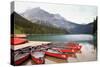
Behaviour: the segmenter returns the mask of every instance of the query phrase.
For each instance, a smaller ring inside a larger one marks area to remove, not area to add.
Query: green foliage
[[[66,32],[66,31],[59,28],[52,27],[48,26],[40,25],[41,24],[36,24],[36,22],[34,23],[31,22],[27,20],[18,14],[14,12],[12,15],[14,16],[14,33],[19,34],[65,34]],[[36,21],[38,22],[40,21]]]

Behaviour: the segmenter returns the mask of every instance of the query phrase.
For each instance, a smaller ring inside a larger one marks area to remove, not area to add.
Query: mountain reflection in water
[[[93,39],[93,35],[86,34],[82,34],[68,35],[60,35],[50,34],[52,35],[48,34],[50,35],[44,34],[46,35],[36,34],[30,34],[32,35],[28,35],[27,39],[29,39],[31,41],[92,41]]]

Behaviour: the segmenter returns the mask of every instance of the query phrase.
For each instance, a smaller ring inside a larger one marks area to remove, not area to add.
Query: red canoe
[[[11,38],[11,45],[15,45],[24,44],[25,43],[29,41],[27,39],[19,38]]]
[[[33,51],[35,52],[31,52],[32,61],[36,63],[37,64],[44,64],[45,62],[44,55],[45,57],[45,52],[39,51]]]
[[[51,49],[56,50],[60,52],[64,53],[68,52],[66,53],[76,53],[78,51],[74,49],[65,49],[57,48],[53,48]]]
[[[14,63],[15,65],[19,65],[26,61],[26,59],[27,61],[30,55],[29,53],[25,53],[27,54],[22,54],[21,56],[20,53],[18,58],[15,57],[15,62]],[[16,59],[17,59],[17,60],[16,61]]]
[[[58,58],[66,60],[67,58],[68,60],[68,58],[67,54],[63,54],[57,51],[50,49],[47,50],[49,51],[45,51],[45,53],[46,55]]]

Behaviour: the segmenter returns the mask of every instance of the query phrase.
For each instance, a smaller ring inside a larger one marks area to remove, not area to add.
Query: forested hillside
[[[15,12],[13,13],[12,13],[11,17],[13,18],[14,16],[14,33],[17,34],[65,34],[66,32],[66,31],[59,28],[58,28],[47,26],[42,25],[30,22],[30,21],[24,18]]]

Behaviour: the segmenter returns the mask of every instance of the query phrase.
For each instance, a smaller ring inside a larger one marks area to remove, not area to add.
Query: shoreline
[[[12,46],[10,47],[14,50],[15,50],[23,48],[29,46],[38,46],[38,45],[50,43],[50,42],[45,41],[47,42],[41,41],[30,41],[27,43],[18,45]]]

